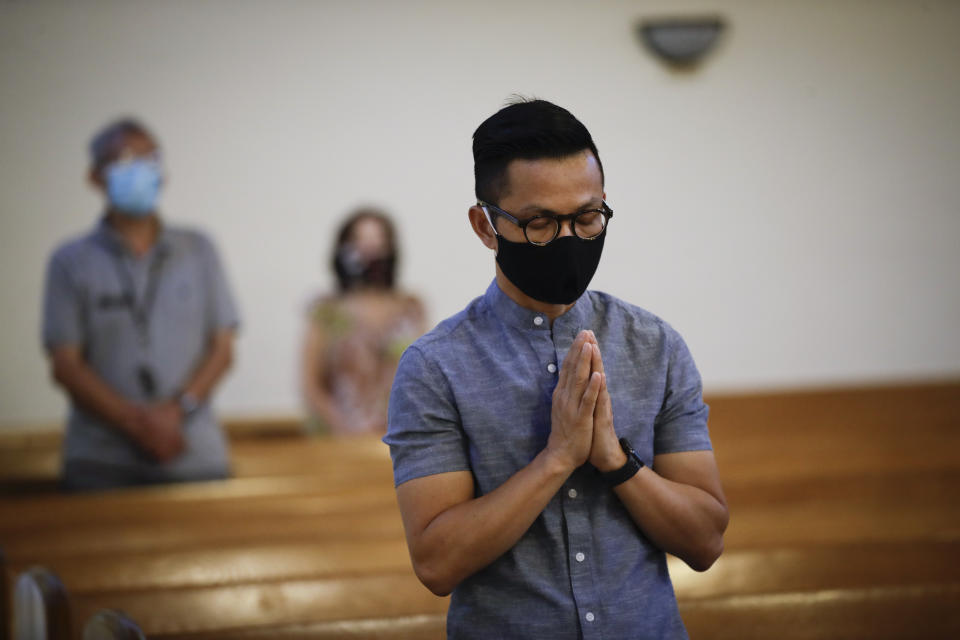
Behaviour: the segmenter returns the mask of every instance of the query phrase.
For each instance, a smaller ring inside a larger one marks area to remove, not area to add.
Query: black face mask
[[[396,262],[396,256],[392,254],[379,258],[365,259],[347,247],[343,247],[337,254],[334,261],[334,269],[341,287],[344,291],[363,286],[369,286],[388,289],[393,287]]]
[[[572,304],[584,293],[598,266],[603,247],[606,229],[593,240],[584,240],[575,236],[560,237],[544,247],[525,242],[510,242],[498,234],[498,250],[496,260],[505,276],[526,295],[535,300],[551,304]]]

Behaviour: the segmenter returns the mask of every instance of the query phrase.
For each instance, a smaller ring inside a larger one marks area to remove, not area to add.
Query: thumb
[[[611,410],[611,401],[607,386],[607,379],[605,373],[600,373],[601,379],[601,383],[595,408],[594,415],[595,418],[601,418],[609,414]]]

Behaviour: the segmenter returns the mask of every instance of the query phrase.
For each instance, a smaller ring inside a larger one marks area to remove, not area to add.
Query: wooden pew
[[[762,546],[792,546],[852,542],[915,540],[960,540],[960,505],[955,497],[960,475],[958,469],[938,472],[905,472],[847,477],[829,477],[801,482],[770,482],[753,486],[731,486],[726,488],[731,515],[731,522],[725,539],[727,548]]]
[[[960,585],[960,540],[919,542],[909,540],[898,542],[833,544],[811,546],[734,549],[726,551],[709,571],[702,573],[695,572],[678,559],[669,556],[668,565],[677,595],[683,601],[763,594],[814,592],[825,590],[909,587]]]
[[[922,545],[906,543],[785,550],[757,550],[727,553],[709,573],[686,576],[674,560],[670,568],[687,625],[704,637],[715,637],[713,625],[737,620],[740,637],[802,638],[831,636],[837,621],[830,616],[819,622],[813,610],[837,600],[854,616],[877,616],[890,629],[906,629],[910,624],[930,637],[948,637],[958,618],[951,605],[960,585],[957,577],[960,543]],[[250,550],[245,562],[242,550],[208,560],[207,567],[197,553],[151,560],[139,566],[125,566],[131,558],[104,564],[75,562],[62,571],[80,615],[109,601],[135,613],[151,637],[191,637],[202,632],[213,637],[234,637],[233,627],[219,628],[217,619],[187,619],[177,607],[219,602],[225,613],[219,620],[232,619],[230,604],[246,609],[251,600],[269,599],[271,612],[257,624],[263,637],[269,637],[266,627],[274,623],[307,637],[351,625],[370,630],[365,618],[328,620],[331,615],[350,616],[354,610],[325,608],[331,601],[324,595],[341,587],[357,599],[383,597],[383,578],[393,561],[399,579],[407,563],[402,540],[383,547],[383,558],[360,545],[311,550],[328,564],[309,580],[293,569],[284,580],[279,578],[284,566],[296,567],[298,549]],[[431,596],[414,581],[409,579],[402,596],[396,595],[391,617],[406,620],[431,615],[422,611],[425,597],[429,608]],[[222,575],[217,571],[245,564],[252,566],[280,564],[258,582],[246,582],[250,574]],[[783,623],[799,616],[806,632],[783,627]],[[430,619],[437,626],[444,607],[439,604]],[[166,616],[182,622],[178,625],[165,625],[157,618]],[[315,594],[317,611],[303,604]],[[931,622],[917,617],[932,612],[939,614]],[[749,635],[741,624],[749,619]],[[152,579],[139,574],[144,571],[154,574]],[[356,577],[370,577],[372,581],[356,581]],[[291,589],[277,589],[277,584],[288,585]],[[299,558],[310,564],[308,553]],[[417,595],[416,602],[409,602],[410,594]],[[734,632],[719,637],[736,637]]]
[[[444,640],[446,636],[446,613],[438,613],[386,618],[347,620],[302,624],[282,625],[224,632],[181,634],[177,636],[177,640]]]
[[[896,637],[908,628],[934,638],[955,636],[958,616],[945,606],[956,600],[959,578],[960,504],[953,498],[960,475],[960,384],[900,389],[758,395],[752,398],[712,399],[711,430],[732,513],[725,554],[711,571],[698,575],[671,559],[670,568],[691,637],[792,638],[821,637]],[[248,467],[256,477],[185,487],[169,487],[77,497],[43,496],[15,504],[0,500],[0,538],[14,564],[45,557],[61,563],[77,590],[74,601],[82,612],[118,606],[138,615],[179,617],[194,596],[196,605],[180,628],[166,627],[158,617],[143,625],[163,637],[203,639],[289,637],[379,637],[391,623],[420,637],[439,637],[445,601],[428,594],[401,559],[402,538],[385,448],[380,442],[356,449],[319,446],[316,452],[276,438],[264,459]],[[232,626],[225,614],[204,620],[202,613],[216,604],[263,611]],[[375,604],[390,588],[406,594],[391,610],[343,603],[351,591]],[[360,558],[365,543],[384,550],[380,570]],[[322,545],[351,550],[324,559]],[[57,541],[57,532],[67,530],[75,541]],[[313,597],[321,603],[315,616],[306,602]],[[122,570],[124,556],[134,564]]]
[[[97,612],[87,620],[83,627],[82,634],[82,640],[145,640],[145,636],[137,624],[128,617],[125,613],[113,610],[102,610]]]
[[[198,485],[174,485],[73,496],[54,495],[5,500],[0,503],[0,539],[10,552],[9,574],[38,559],[50,560],[67,573],[73,602],[93,602],[73,619],[103,606],[115,606],[112,596],[126,588],[162,591],[179,584],[195,590],[229,584],[272,593],[278,581],[324,576],[329,578],[323,585],[328,591],[336,585],[337,568],[348,574],[387,572],[392,580],[404,573],[415,581],[410,568],[394,494],[389,458],[382,443],[353,442],[349,447],[329,441],[317,448],[316,441],[302,440],[295,449],[315,475],[244,478]],[[320,621],[334,629],[338,621],[330,610]],[[415,607],[400,618],[416,621],[422,613]],[[446,605],[430,607],[427,616],[440,616]],[[331,479],[317,474],[317,469],[329,472]],[[308,458],[301,452],[314,447]],[[417,589],[434,599],[422,586]],[[360,542],[374,542],[361,549]]]
[[[56,565],[58,574],[72,595],[117,591],[147,591],[196,588],[260,582],[401,573],[411,568],[403,538],[379,540],[347,540],[293,544],[273,543],[163,553],[116,554],[111,556],[61,558]],[[808,547],[734,550],[727,552],[708,573],[695,573],[672,557],[668,563],[679,599],[690,600],[771,593],[883,587],[946,585],[960,585],[960,541],[919,543],[911,541],[893,543],[849,544]]]
[[[38,566],[29,568],[17,576],[13,595],[11,623],[13,637],[17,640],[30,638],[40,640],[70,640],[71,634],[70,605],[68,601],[66,589],[55,573],[45,568]]]
[[[310,633],[331,633],[347,624],[357,634],[382,617],[401,619],[411,635],[436,627],[446,607],[446,600],[433,597],[413,576],[393,496],[387,508],[370,513],[353,513],[349,517],[318,519],[311,524],[321,535],[305,530],[310,539],[276,541],[274,533],[284,522],[273,520],[273,530],[260,530],[269,543],[238,539],[228,546],[218,539],[209,545],[198,545],[190,521],[177,523],[195,546],[161,551],[151,547],[149,540],[137,551],[119,552],[106,546],[93,555],[66,545],[67,537],[56,543],[56,555],[34,545],[32,553],[19,549],[8,567],[13,572],[32,559],[33,552],[47,557],[61,574],[71,596],[75,623],[89,613],[104,607],[122,607],[140,623],[149,637],[165,637],[171,620],[183,622],[173,628],[191,631],[230,631],[233,627],[219,629],[225,620],[236,619],[227,603],[236,595],[248,598],[235,603],[245,608],[251,602],[259,603],[252,609],[263,614],[250,614],[249,620],[259,620],[260,627],[282,623],[292,633],[292,624],[318,626]],[[219,602],[224,614],[199,626],[190,626],[184,616],[193,615],[198,602]],[[358,600],[356,608],[344,610],[338,599],[313,602],[312,607],[296,599],[310,593],[322,598],[331,593],[342,599],[352,591]],[[364,530],[363,523],[391,524],[391,530]],[[383,610],[381,600],[391,593],[397,602]],[[343,619],[365,608],[368,616]],[[110,528],[100,530],[101,538],[111,533]],[[169,608],[158,607],[158,603],[169,603]],[[200,530],[214,523],[203,522]],[[323,530],[333,520],[333,529]]]
[[[12,604],[11,581],[8,577],[7,570],[6,555],[3,547],[0,547],[0,640],[9,640],[12,632]]]
[[[357,637],[413,637],[437,630],[447,606],[446,599],[433,596],[413,577],[403,539],[383,542],[340,542],[336,544],[242,548],[154,556],[150,555],[61,560],[57,566],[66,588],[57,580],[60,597],[48,611],[60,614],[59,627],[47,626],[55,632],[51,640],[60,640],[81,633],[77,623],[105,607],[121,608],[133,617],[149,637],[180,637],[185,634],[203,633],[219,637],[254,628],[269,636],[274,626],[282,626],[287,634],[308,632],[322,637],[349,629]],[[65,632],[65,594],[69,592],[73,632]],[[399,624],[400,636],[391,631],[393,622]]]
[[[319,439],[305,437],[301,419],[294,417],[279,418],[231,418],[223,423],[230,442],[233,473],[240,477],[252,477],[266,475],[287,475],[293,473],[315,473],[325,461],[323,457],[318,460],[312,460],[309,453],[317,448],[308,446]],[[48,493],[57,492],[61,461],[62,425],[38,425],[0,428],[0,496]],[[377,448],[381,449],[379,455],[386,455],[386,446],[377,439],[349,439],[338,446],[336,439],[330,437],[327,458],[339,453],[351,460],[358,455],[367,456]]]
[[[960,636],[960,617],[957,613],[957,603],[960,599],[960,584],[927,586],[826,590],[811,592],[764,594],[686,601],[680,601],[680,611],[691,637],[718,640],[819,640],[825,638],[868,638],[872,640],[897,640],[919,638],[926,640],[952,640]]]
[[[57,558],[52,564],[71,596],[100,592],[133,591],[156,591],[251,583],[367,575],[412,573],[405,541],[402,535],[380,540],[344,539],[292,543],[263,541],[226,547],[169,551],[163,553],[143,552]],[[20,562],[11,562],[9,568],[17,574],[24,569]]]
[[[954,498],[960,475],[960,385],[950,384],[899,388],[763,394],[748,399],[718,398],[711,402],[711,431],[731,511],[725,553],[709,572],[698,575],[673,558],[669,564],[690,638],[733,639],[859,637],[882,638],[952,638],[960,636],[960,617],[955,606],[960,588],[960,503]]]
[[[669,565],[684,620],[691,638],[711,638],[735,640],[800,640],[826,638],[924,638],[928,640],[956,638],[960,629],[960,615],[955,608],[960,592],[960,541],[919,543],[912,541],[897,543],[874,543],[727,551],[707,573],[697,574],[672,558]]]
[[[18,531],[41,531],[68,523],[72,526],[88,523],[106,525],[115,523],[156,522],[168,518],[193,518],[242,517],[245,509],[255,509],[259,514],[277,516],[327,513],[332,510],[357,511],[380,506],[389,501],[396,503],[392,487],[392,474],[388,466],[379,463],[361,469],[353,476],[338,474],[330,478],[314,476],[239,479],[202,483],[172,485],[69,496],[57,494],[39,496],[33,499],[24,497],[0,501],[0,541]]]
[[[60,444],[62,437],[61,428],[49,427],[31,427],[14,428],[8,427],[0,429],[0,496],[51,492],[56,490],[60,463]]]
[[[277,587],[295,582],[301,585],[293,594],[337,592],[341,580],[347,579],[352,590],[359,576],[370,578],[359,583],[358,598],[372,598],[371,606],[388,591],[380,582],[381,577],[393,584],[402,578],[406,586],[399,594],[393,617],[403,620],[411,635],[436,626],[446,608],[445,600],[433,597],[413,576],[391,487],[389,503],[371,512],[354,512],[332,517],[314,519],[309,530],[301,530],[302,540],[276,540],[276,531],[284,529],[284,522],[271,518],[271,528],[260,528],[261,542],[236,537],[229,546],[216,537],[207,545],[197,543],[197,525],[187,520],[171,523],[191,542],[189,547],[157,550],[147,530],[139,550],[120,552],[106,545],[89,554],[89,542],[78,549],[70,546],[75,537],[47,538],[55,553],[27,537],[27,547],[15,549],[9,569],[15,571],[38,555],[48,558],[59,571],[71,595],[76,621],[97,608],[121,606],[135,617],[150,637],[163,636],[167,627],[154,624],[165,616],[179,621],[192,596],[212,602],[240,593],[261,594],[255,600],[269,599],[284,612],[280,618],[265,616],[264,624],[285,620],[284,624],[312,625],[312,633],[331,633],[347,624],[358,634],[383,615],[372,609],[368,618],[342,620],[339,605],[320,609],[318,614],[307,614],[309,607],[291,608],[287,589]],[[199,531],[219,531],[224,523],[201,521]],[[94,529],[90,533],[104,538],[113,533],[112,528]],[[364,524],[389,525],[389,530],[365,528]],[[171,602],[171,609],[156,609],[155,602]],[[156,617],[143,620],[142,611],[156,613]],[[218,629],[216,619],[203,629]],[[171,597],[172,591],[187,597]]]
[[[199,549],[260,541],[291,544],[313,541],[332,542],[339,538],[364,539],[403,539],[400,520],[391,488],[376,487],[318,497],[286,496],[264,504],[261,495],[248,499],[235,498],[209,509],[204,499],[200,506],[175,502],[149,508],[144,518],[123,522],[110,519],[70,522],[37,534],[31,528],[3,534],[9,562],[28,563],[73,556],[94,558],[100,554],[122,554]],[[960,507],[954,497],[960,478],[960,471],[931,474],[895,474],[805,486],[796,492],[796,484],[768,484],[761,488],[739,487],[727,488],[733,516],[727,536],[727,555],[738,549],[800,547],[816,544],[864,544],[872,542],[912,542],[922,544],[960,539]],[[100,496],[95,502],[101,509],[121,511],[130,501],[131,495]],[[63,527],[69,528],[70,536],[62,536]]]
[[[223,639],[252,630],[270,631],[275,627],[288,628],[297,625],[337,624],[360,621],[418,618],[427,615],[432,619],[445,614],[449,599],[436,597],[422,586],[410,570],[394,573],[383,572],[373,575],[346,575],[330,578],[250,583],[197,588],[171,589],[143,592],[125,591],[72,594],[72,606],[81,618],[104,606],[122,609],[137,622],[149,638],[182,638],[203,635]]]
[[[960,468],[960,382],[938,384],[720,396],[710,397],[710,431],[724,484],[799,481],[829,477],[841,478],[888,473],[900,470],[909,472]]]
[[[711,406],[710,422],[718,457],[726,479],[730,473],[746,472],[756,477],[780,477],[785,473],[816,473],[833,470],[853,473],[880,463],[906,468],[956,462],[950,448],[942,446],[944,439],[955,443],[960,407],[960,382],[949,381],[925,384],[756,393],[708,394],[706,399]],[[318,472],[324,462],[312,460],[308,445],[299,457],[301,422],[297,417],[228,419],[224,424],[231,440],[235,473],[240,477]],[[50,424],[45,428],[0,428],[0,494],[16,485],[17,478],[54,487],[59,464],[60,429]],[[902,425],[923,423],[923,428],[908,438],[903,437]],[[358,449],[377,450],[386,457],[386,446],[373,439]],[[349,438],[333,450],[351,456],[355,441]],[[780,457],[769,446],[770,437],[775,437],[782,447]]]
[[[223,547],[261,541],[277,543],[324,542],[340,540],[368,540],[403,537],[402,525],[394,502],[384,497],[382,504],[372,503],[369,510],[357,510],[353,504],[338,512],[333,505],[329,511],[319,513],[287,515],[279,519],[272,517],[261,517],[252,509],[246,517],[194,520],[168,518],[154,522],[111,523],[106,534],[103,526],[97,523],[69,526],[69,535],[64,535],[65,526],[34,533],[20,531],[16,537],[8,536],[4,539],[11,559],[21,563],[46,559],[54,562],[63,557],[93,557],[102,555],[146,552],[158,554],[172,551]]]

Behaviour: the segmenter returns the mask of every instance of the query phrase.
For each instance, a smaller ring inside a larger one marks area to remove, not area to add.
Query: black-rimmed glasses
[[[613,217],[613,211],[604,200],[600,208],[588,210],[566,215],[553,215],[541,214],[525,220],[521,220],[496,206],[479,200],[478,205],[486,212],[493,227],[493,219],[491,213],[505,218],[523,230],[525,238],[529,243],[541,246],[549,244],[559,235],[562,224],[567,221],[571,221],[574,234],[583,240],[593,240],[600,236],[606,227],[608,220]]]

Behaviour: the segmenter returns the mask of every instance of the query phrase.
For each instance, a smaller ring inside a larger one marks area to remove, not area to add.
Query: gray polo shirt
[[[86,362],[112,389],[133,402],[146,403],[169,399],[183,388],[207,353],[213,332],[238,326],[238,315],[212,241],[198,231],[164,226],[155,245],[145,256],[135,257],[104,219],[92,231],[57,248],[48,262],[43,311],[43,346],[49,351],[63,345],[81,346]],[[184,426],[187,449],[177,458],[161,466],[144,453],[130,439],[92,413],[71,402],[63,451],[65,464],[90,463],[146,470],[146,477],[156,480],[181,480],[225,476],[230,468],[225,438],[208,404],[191,415]]]
[[[390,400],[388,432],[384,440],[390,445],[397,485],[421,476],[456,471],[471,471],[478,496],[493,491],[528,463],[546,446],[551,427],[551,399],[564,358],[580,329],[593,329],[602,353],[617,434],[628,439],[648,466],[657,454],[711,449],[699,374],[681,337],[666,323],[649,313],[601,292],[587,292],[551,327],[547,317],[514,304],[493,282],[482,297],[414,343],[401,357]],[[575,471],[515,546],[485,568],[461,582],[453,591],[447,624],[450,640],[498,638],[600,639],[686,638],[663,553],[640,532],[616,494],[602,482],[596,470],[587,463]]]

